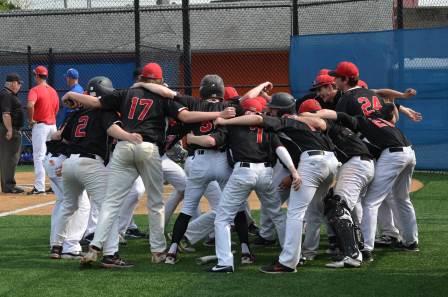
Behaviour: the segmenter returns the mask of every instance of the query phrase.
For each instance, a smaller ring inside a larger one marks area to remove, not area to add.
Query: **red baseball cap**
[[[349,77],[358,78],[359,76],[359,72],[358,68],[354,63],[346,61],[343,61],[338,64],[335,70],[329,72],[330,77],[331,76],[340,77]]]
[[[141,77],[149,79],[163,79],[163,74],[162,69],[160,65],[156,63],[149,63],[145,65],[142,70]]]
[[[261,102],[256,98],[249,98],[251,99],[247,99],[240,103],[241,107],[246,111],[249,111],[260,112],[263,110],[263,106]]]
[[[263,109],[266,107],[267,103],[266,99],[264,97],[260,96],[259,96],[254,99],[257,99],[259,101],[262,106],[262,110]]]
[[[235,100],[239,98],[240,97],[237,91],[234,87],[229,86],[224,88],[224,100]]]
[[[41,65],[38,66],[33,70],[34,74],[38,75],[47,76],[48,76],[48,69],[45,67]]]
[[[330,85],[335,83],[335,78],[327,74],[322,74],[324,75],[318,75],[313,83],[312,87],[310,90],[310,91],[314,91],[319,88],[323,86]]]
[[[321,110],[322,108],[319,102],[315,99],[308,99],[304,101],[303,101],[300,106],[298,111],[299,115],[300,113],[309,112],[315,112]]]
[[[323,68],[325,69],[320,69],[317,75],[317,76],[322,75],[328,75],[328,73],[332,70],[328,69],[327,69]]]
[[[362,88],[368,89],[368,86],[366,82],[362,80],[358,80],[358,84],[357,85]]]

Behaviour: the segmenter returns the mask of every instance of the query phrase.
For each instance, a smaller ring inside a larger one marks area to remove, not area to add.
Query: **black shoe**
[[[9,190],[4,191],[3,193],[19,194],[25,192],[24,189],[23,189],[19,187],[15,187]]]
[[[125,261],[126,260],[121,259],[118,253],[113,254],[115,255],[109,256],[111,255],[102,257],[101,266],[105,268],[130,268],[134,267],[134,265],[130,263]]]
[[[48,194],[53,194],[54,192],[51,187],[49,188],[44,192]]]
[[[248,231],[249,235],[253,236],[257,236],[259,234],[259,230],[258,226],[255,225],[255,223],[251,223],[248,227]]]
[[[45,191],[38,191],[34,186],[33,189],[31,191],[27,192],[27,195],[44,195],[46,194]]]
[[[269,240],[264,238],[259,235],[257,235],[257,236],[252,242],[253,245],[256,246],[261,246],[266,247],[273,246],[277,243],[276,242],[275,240]]]
[[[399,242],[397,238],[391,236],[385,235],[383,235],[375,239],[375,247],[395,247],[399,245]]]
[[[362,252],[362,257],[364,262],[373,262],[374,260],[373,256],[373,252],[372,251],[364,250],[360,252]]]
[[[51,247],[50,256],[51,259],[61,259],[62,247],[63,246],[58,246],[56,245]]]
[[[81,246],[89,246],[94,237],[94,233],[91,233],[87,235],[79,242]]]
[[[233,267],[231,266],[224,266],[216,265],[214,266],[208,270],[208,272],[215,273],[233,273],[234,271]]]
[[[403,250],[403,251],[414,252],[418,252],[419,250],[418,244],[417,242],[413,242],[412,244],[406,246],[401,242],[399,242],[397,246],[397,248]]]
[[[285,266],[278,262],[275,263],[271,265],[263,266],[259,269],[259,270],[264,273],[271,274],[291,273],[295,273],[298,271],[295,269],[293,269]]]
[[[143,239],[147,237],[147,234],[142,232],[137,228],[133,228],[131,229],[127,229],[125,234],[125,238],[128,239]]]
[[[207,247],[215,247],[215,238],[211,238],[207,239],[207,240],[203,242],[203,245]]]

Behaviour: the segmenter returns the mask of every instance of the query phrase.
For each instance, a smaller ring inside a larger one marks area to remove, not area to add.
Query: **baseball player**
[[[359,267],[362,260],[362,256],[359,249],[362,245],[358,223],[351,215],[360,198],[361,193],[365,190],[372,180],[374,173],[374,166],[373,159],[365,143],[352,131],[332,121],[327,121],[327,129],[329,135],[336,147],[338,159],[343,165],[339,169],[337,177],[336,185],[333,190],[333,195],[327,196],[325,200],[325,213],[329,223],[337,237],[338,245],[342,250],[343,258],[332,263],[326,265],[331,268]],[[310,99],[302,103],[298,113],[304,115],[321,110],[320,104],[316,100]]]
[[[47,68],[43,66],[38,66],[33,70],[36,86],[30,89],[28,96],[28,105],[27,103],[29,125],[32,129],[33,158],[35,175],[34,188],[26,194],[31,195],[36,195],[45,194],[45,171],[43,165],[43,161],[46,151],[45,142],[51,138],[52,133],[56,132],[56,116],[59,109],[59,98],[56,91],[52,87],[47,84],[48,72]]]
[[[337,119],[337,121],[355,131],[359,131],[372,143],[377,146],[380,152],[376,165],[374,178],[362,202],[363,206],[363,216],[361,226],[365,242],[365,247],[363,251],[363,257],[371,261],[376,231],[378,209],[388,194],[392,191],[394,201],[392,205],[394,212],[398,214],[395,218],[402,238],[402,249],[409,251],[418,251],[418,231],[414,209],[409,196],[409,190],[412,174],[416,163],[415,154],[409,142],[400,130],[395,127],[396,119],[394,112],[395,105],[389,103],[384,105],[380,112],[373,113],[372,118],[356,117],[351,117],[344,113],[337,113],[333,111],[325,111],[324,118]]]
[[[115,112],[96,109],[88,109],[81,107],[72,115],[70,120],[63,130],[61,137],[64,141],[69,141],[68,152],[71,156],[65,160],[62,167],[62,175],[64,196],[61,209],[56,218],[57,222],[55,236],[52,241],[52,254],[61,253],[61,245],[66,236],[66,227],[70,218],[78,208],[79,197],[85,189],[91,201],[99,209],[102,202],[107,185],[107,177],[108,173],[105,166],[108,157],[109,141],[108,136],[125,141],[136,143],[142,143],[142,136],[136,133],[129,133],[120,128],[118,116]],[[116,243],[112,242],[117,237],[111,236],[109,241],[105,243],[104,254],[101,265],[105,267],[129,267],[133,265],[122,260],[117,253]],[[92,79],[89,83],[89,90],[93,84],[97,90],[104,90],[102,83],[102,77]],[[112,230],[118,234],[118,229]]]
[[[288,117],[295,114],[295,99],[287,93],[275,93],[266,107],[271,116],[247,115],[226,121],[220,120],[218,124],[251,125],[259,125],[269,131],[283,132],[285,136],[279,138],[288,150],[291,156],[296,156],[300,158],[298,170],[302,183],[299,190],[291,189],[287,212],[285,241],[278,261],[274,265],[264,266],[259,269],[265,273],[290,273],[295,272],[300,259],[303,221],[307,208],[313,199],[321,200],[328,190],[336,174],[338,162],[333,152],[333,145],[330,139],[324,134],[316,130],[315,127]],[[326,126],[325,121],[317,121],[316,124],[325,130]]]
[[[69,156],[67,144],[60,140],[62,131],[66,123],[70,121],[70,115],[64,121],[59,130],[52,135],[52,140],[46,142],[47,154],[44,160],[44,168],[50,180],[51,187],[56,197],[56,201],[52,212],[51,219],[50,244],[56,240],[56,229],[62,222],[58,221],[61,211],[64,199],[63,192],[63,184],[62,177],[59,171],[61,170],[63,161]],[[62,252],[58,249],[49,256],[53,259],[80,259],[82,249],[79,243],[86,229],[90,211],[90,203],[85,191],[83,191],[78,198],[78,208],[69,219],[66,229],[66,237],[62,245]]]
[[[127,90],[117,91],[99,99],[95,97],[70,92],[64,96],[64,100],[73,100],[85,106],[120,112],[124,130],[142,135],[144,141],[140,144],[135,144],[128,141],[119,141],[116,146],[111,161],[107,185],[106,196],[101,208],[94,238],[90,244],[89,251],[81,260],[83,264],[95,262],[109,236],[118,238],[118,216],[121,205],[138,175],[142,177],[148,197],[150,232],[149,238],[153,262],[159,263],[165,260],[166,241],[164,235],[164,206],[162,194],[163,188],[163,180],[159,148],[163,149],[165,138],[165,118],[169,116],[189,123],[214,120],[218,116],[229,116],[227,112],[192,112],[175,102],[162,97],[141,87],[135,87]],[[149,63],[144,67],[139,79],[142,83],[162,79],[162,70],[157,63]],[[116,248],[118,251],[118,240],[112,240],[117,244]]]
[[[255,190],[265,210],[269,211],[269,216],[274,223],[281,242],[284,237],[284,217],[281,211],[281,201],[275,198],[275,187],[272,182],[273,166],[276,160],[275,153],[287,167],[293,177],[293,186],[297,190],[300,184],[300,178],[293,162],[288,152],[283,146],[275,133],[269,132],[261,127],[253,126],[231,126],[224,128],[220,128],[209,136],[189,136],[189,142],[215,147],[219,147],[227,144],[231,161],[235,165],[232,173],[224,189],[215,220],[216,252],[218,260],[217,265],[211,268],[209,272],[234,272],[233,255],[231,251],[230,225],[238,212],[245,209],[245,203],[251,191]],[[254,114],[262,111],[262,104],[255,99],[248,99],[242,103],[242,107],[246,110],[246,114]],[[248,246],[242,243],[242,264],[246,257],[252,257]]]

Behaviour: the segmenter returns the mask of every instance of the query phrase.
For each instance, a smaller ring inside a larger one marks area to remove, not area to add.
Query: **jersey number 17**
[[[137,120],[141,121],[144,120],[147,114],[151,108],[153,104],[153,100],[151,99],[147,99],[135,97],[133,97],[131,103],[131,105],[128,116],[128,119],[134,119],[136,111],[138,106],[144,106],[139,115],[138,116]]]

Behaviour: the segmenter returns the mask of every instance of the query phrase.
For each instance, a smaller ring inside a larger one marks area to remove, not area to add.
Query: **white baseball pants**
[[[38,191],[45,191],[45,170],[43,165],[43,161],[46,154],[46,141],[50,140],[52,134],[57,131],[56,125],[49,125],[42,123],[38,123],[33,126],[32,131],[32,139],[33,157],[35,177],[34,186]]]

